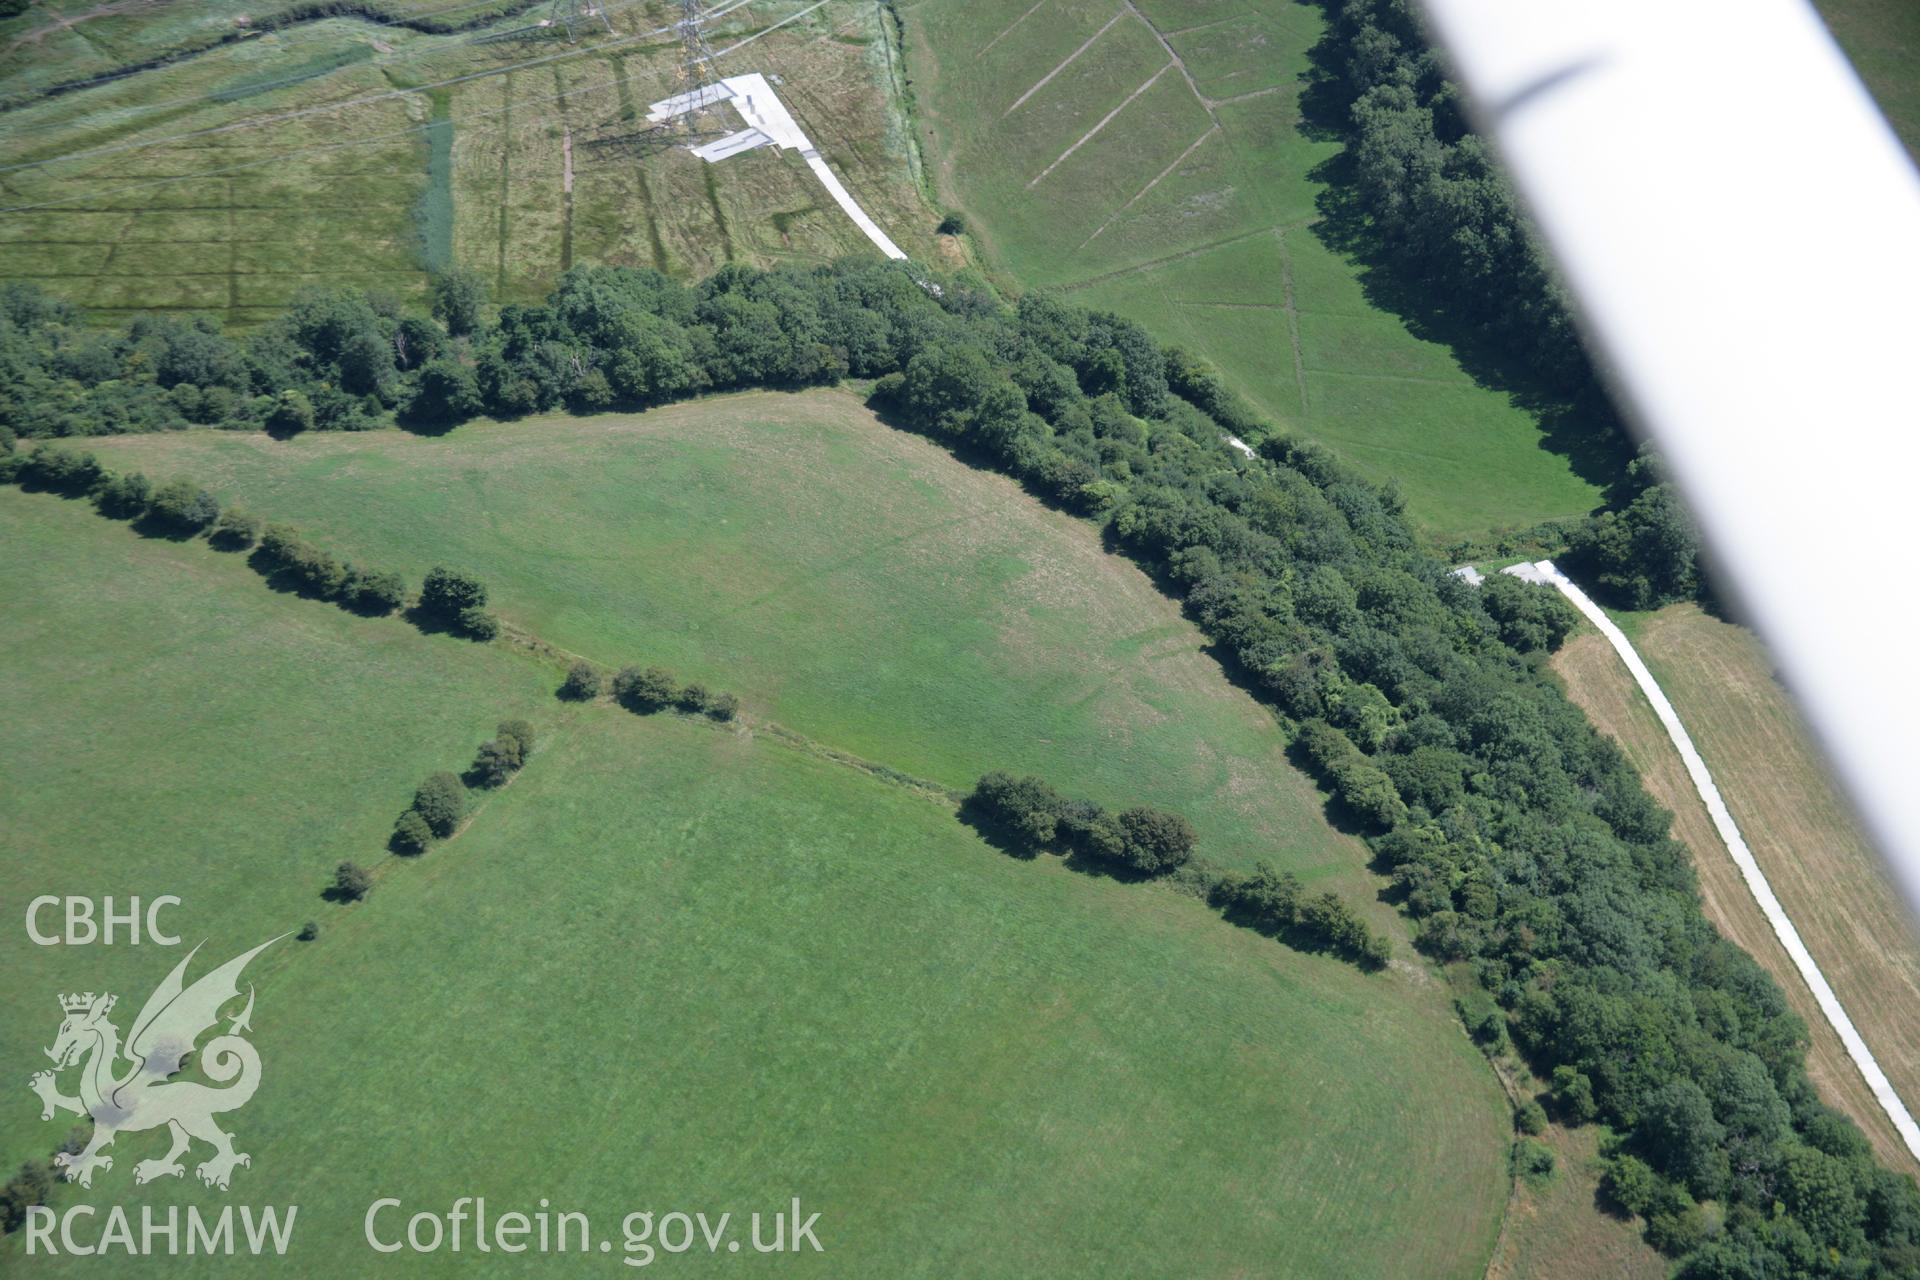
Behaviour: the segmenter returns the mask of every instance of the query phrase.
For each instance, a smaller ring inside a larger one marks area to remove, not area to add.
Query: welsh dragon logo
[[[43,1103],[43,1121],[62,1111],[91,1117],[95,1127],[84,1150],[54,1157],[66,1179],[90,1187],[95,1170],[112,1170],[112,1158],[101,1153],[119,1134],[167,1127],[173,1145],[163,1158],[140,1160],[133,1169],[136,1184],[184,1173],[181,1159],[196,1139],[213,1147],[212,1157],[196,1166],[197,1176],[208,1185],[227,1190],[235,1166],[250,1165],[250,1156],[233,1149],[233,1136],[220,1128],[214,1117],[246,1105],[259,1085],[261,1066],[257,1050],[239,1033],[249,1030],[254,996],[250,986],[244,1009],[228,1018],[227,1031],[208,1040],[200,1058],[205,1076],[226,1087],[216,1088],[194,1081],[170,1081],[203,1033],[219,1021],[221,1008],[239,996],[238,979],[244,967],[277,937],[183,986],[184,975],[199,946],[180,962],[147,1000],[124,1042],[110,1016],[118,997],[90,992],[60,997],[64,1018],[53,1046],[45,1051],[55,1067],[35,1074],[29,1084]],[[60,1093],[56,1074],[78,1065],[78,1097]]]

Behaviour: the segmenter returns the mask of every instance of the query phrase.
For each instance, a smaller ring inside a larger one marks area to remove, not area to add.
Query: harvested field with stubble
[[[1372,477],[1397,481],[1421,530],[1441,542],[1583,514],[1598,505],[1601,493],[1548,445],[1553,426],[1467,374],[1447,347],[1425,339],[1368,295],[1360,268],[1327,244],[1316,227],[1328,189],[1322,168],[1339,154],[1339,144],[1302,123],[1311,51],[1325,27],[1320,8],[1293,0],[1050,0],[920,0],[903,6],[916,93],[942,198],[966,211],[975,244],[1011,289],[1049,288],[1140,321],[1161,339],[1201,352],[1268,418],[1334,446]]]
[[[1764,873],[1854,1023],[1900,1095],[1911,1104],[1920,1097],[1920,954],[1914,926],[1872,846],[1834,787],[1804,726],[1754,634],[1685,604],[1633,619],[1633,641],[1686,725]],[[1654,713],[1604,639],[1588,630],[1570,639],[1553,663],[1573,699],[1624,748],[1658,801],[1675,812],[1674,834],[1693,851],[1710,919],[1770,970],[1810,1029],[1809,1070],[1829,1102],[1846,1110],[1873,1142],[1879,1157],[1893,1168],[1920,1171],[1854,1067],[1753,901]]]
[[[423,299],[427,267],[454,264],[478,270],[502,302],[534,302],[575,262],[653,267],[690,280],[728,262],[818,261],[871,249],[797,156],[758,150],[712,167],[673,147],[616,143],[642,128],[647,103],[677,91],[679,44],[661,29],[678,12],[659,0],[630,0],[607,8],[613,32],[597,29],[572,44],[555,31],[499,41],[487,37],[525,27],[534,15],[475,8],[476,30],[447,35],[349,17],[300,22],[208,47],[198,26],[178,37],[196,52],[83,89],[0,111],[0,280],[34,281],[107,321],[153,310],[213,313],[232,326],[264,323],[302,287],[329,285],[384,290],[407,302]],[[910,254],[932,257],[936,216],[922,198],[900,96],[902,74],[883,9],[862,4],[814,11],[790,0],[750,5],[719,18],[709,34],[726,74],[763,70],[853,194]],[[166,7],[131,9],[116,21],[165,25]],[[0,74],[0,96],[33,80],[24,66]]]

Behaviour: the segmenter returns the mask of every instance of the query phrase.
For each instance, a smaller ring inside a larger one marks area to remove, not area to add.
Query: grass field
[[[1915,158],[1920,161],[1920,8],[1901,0],[1818,0],[1816,8],[1876,99],[1893,128]]]
[[[1754,635],[1685,604],[1635,618],[1634,641],[1686,725],[1770,883],[1884,1071],[1910,1106],[1920,1099],[1920,958],[1914,928],[1875,853],[1832,785],[1803,726]],[[1919,1168],[1895,1134],[1758,910],[1650,707],[1603,639],[1588,631],[1570,640],[1554,662],[1570,693],[1599,727],[1621,743],[1659,801],[1676,813],[1675,835],[1693,850],[1709,915],[1719,928],[1768,967],[1811,1029],[1809,1068],[1826,1097],[1854,1117],[1889,1166],[1910,1171]]]
[[[1276,422],[1329,442],[1375,478],[1397,480],[1421,529],[1440,542],[1582,514],[1599,504],[1600,492],[1546,445],[1543,424],[1504,395],[1475,384],[1445,346],[1423,340],[1369,299],[1356,266],[1327,247],[1315,229],[1325,185],[1314,176],[1339,145],[1313,136],[1301,124],[1300,93],[1308,52],[1323,30],[1319,8],[1289,0],[1052,0],[920,0],[904,7],[916,88],[937,183],[966,213],[987,260],[1026,287],[1063,289],[1079,302],[1115,309],[1212,358],[1230,382]]]
[[[85,89],[0,112],[0,279],[33,279],[106,320],[148,310],[211,312],[238,326],[264,322],[300,288],[320,284],[383,289],[408,300],[423,297],[426,265],[450,260],[482,272],[503,302],[536,300],[575,261],[650,266],[694,278],[725,262],[813,261],[871,249],[863,235],[833,206],[799,157],[762,150],[710,167],[682,151],[596,145],[637,131],[648,103],[675,91],[680,45],[657,32],[671,17],[662,0],[616,0],[607,10],[612,27],[570,44],[559,34],[486,43],[480,34],[524,28],[532,14],[499,18],[480,33],[437,35],[345,17],[306,22],[240,39]],[[931,255],[935,216],[923,201],[896,88],[900,73],[877,6],[848,4],[799,17],[803,3],[758,3],[719,19],[709,36],[717,51],[752,40],[721,64],[727,74],[759,69],[779,79],[783,98],[862,204],[912,254]],[[172,6],[139,6],[100,21],[155,24],[157,36],[192,40]],[[0,98],[33,80],[33,60],[0,75]]]
[[[932,442],[882,426],[850,393],[741,394],[628,415],[469,425],[438,439],[391,432],[275,440],[212,431],[98,441],[107,465],[162,475],[184,472],[364,563],[391,564],[416,581],[438,560],[464,565],[489,582],[505,619],[606,665],[653,662],[741,695],[750,709],[854,754],[958,788],[995,766],[1042,772],[1064,789],[1117,805],[1136,797],[1190,814],[1210,855],[1235,865],[1278,853],[1313,877],[1331,877],[1387,921],[1360,847],[1325,826],[1319,793],[1288,765],[1272,715],[1225,680],[1197,631],[1132,563],[1104,551],[1087,523],[1039,507],[1003,476],[965,468]]]
[[[139,537],[72,502],[0,491],[1,585],[9,679],[0,686],[14,784],[0,794],[0,826],[15,889],[182,893],[178,921],[230,951],[315,915],[324,934],[262,957],[254,1036],[268,1062],[261,1094],[233,1122],[255,1165],[239,1172],[245,1202],[300,1204],[297,1254],[307,1275],[364,1270],[359,1219],[378,1195],[440,1210],[463,1193],[530,1210],[539,1197],[589,1212],[604,1233],[629,1209],[767,1210],[797,1194],[822,1217],[812,1275],[1036,1275],[1093,1267],[1115,1274],[1479,1275],[1504,1203],[1504,1102],[1433,981],[1403,968],[1375,976],[1232,929],[1183,896],[1007,858],[982,844],[942,804],[748,730],[552,702],[547,664],[272,593],[233,556]],[[371,898],[349,909],[321,905],[313,891],[331,863],[375,844],[413,777],[462,761],[496,716],[532,713],[544,745],[459,837],[417,861],[389,861]],[[7,1044],[45,1043],[57,1018],[50,992],[86,984],[137,999],[175,955],[150,949],[77,953],[28,947],[17,932],[1,943],[15,979],[0,999]],[[16,1162],[58,1140],[24,1099],[0,1113],[4,1155]],[[194,1183],[143,1188],[141,1203],[213,1202]],[[125,1199],[126,1169],[117,1166],[86,1199]],[[443,1272],[464,1259],[443,1253],[408,1269]]]
[[[1550,1124],[1539,1140],[1552,1151],[1558,1164],[1551,1177],[1540,1183],[1518,1178],[1501,1237],[1486,1274],[1486,1280],[1530,1280],[1537,1277],[1605,1277],[1609,1280],[1665,1280],[1672,1264],[1644,1241],[1637,1224],[1599,1209],[1597,1202],[1600,1173],[1598,1154],[1600,1130],[1592,1126],[1569,1129]]]

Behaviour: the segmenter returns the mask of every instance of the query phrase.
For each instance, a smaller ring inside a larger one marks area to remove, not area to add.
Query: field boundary
[[[1601,632],[1621,658],[1650,704],[1677,750],[1715,828],[1740,871],[1750,892],[1853,1062],[1910,1152],[1920,1160],[1920,1129],[1852,1021],[1770,885],[1735,822],[1704,761],[1668,698],[1626,635],[1596,603],[1549,560],[1514,565],[1504,571],[1524,579],[1554,586]]]

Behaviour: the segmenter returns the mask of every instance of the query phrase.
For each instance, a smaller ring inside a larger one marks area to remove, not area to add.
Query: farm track
[[[1512,566],[1508,571],[1526,580],[1549,584],[1559,590],[1608,640],[1648,700],[1684,764],[1689,777],[1752,896],[1854,1064],[1909,1151],[1920,1160],[1920,1128],[1860,1034],[1772,888],[1741,833],[1708,768],[1669,699],[1629,639],[1600,607],[1550,561]]]

